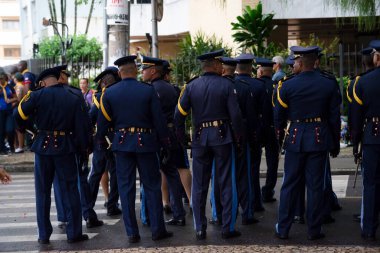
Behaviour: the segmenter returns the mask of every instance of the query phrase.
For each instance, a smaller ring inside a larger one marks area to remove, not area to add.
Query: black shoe
[[[135,243],[139,242],[141,238],[140,235],[131,235],[133,236],[128,236],[128,242],[131,243]]]
[[[241,233],[239,231],[233,230],[235,231],[223,232],[222,233],[222,237],[223,239],[227,239],[241,236]]]
[[[65,229],[67,224],[67,222],[64,222],[58,221],[58,223],[57,227],[61,229]]]
[[[101,226],[105,223],[103,221],[96,218],[97,219],[88,219],[86,222],[86,227],[88,228],[92,228]]]
[[[166,221],[165,222],[166,225],[184,226],[186,225],[186,223],[185,218],[179,219],[172,218]]]
[[[196,239],[199,240],[205,240],[206,238],[206,236],[207,234],[205,230],[200,230],[202,231],[197,231],[196,234]]]
[[[289,238],[288,235],[284,235],[277,232],[275,232],[275,236],[279,239],[283,240],[287,240]]]
[[[248,219],[243,219],[242,221],[242,225],[249,225],[254,224],[259,222],[259,220],[255,218],[250,218]]]
[[[303,216],[294,216],[293,221],[293,223],[300,224],[305,224],[305,220]]]
[[[183,196],[183,201],[184,205],[189,205],[189,199],[186,197],[188,196],[184,197]]]
[[[122,214],[122,211],[117,207],[113,207],[115,208],[111,208],[107,210],[107,216],[114,216]]]
[[[106,200],[104,203],[104,207],[107,208],[108,202]]]
[[[340,204],[336,203],[337,204],[332,205],[331,210],[333,211],[337,211],[342,210],[342,206]]]
[[[276,197],[275,199],[272,195],[272,197],[266,197],[264,198],[263,196],[262,201],[265,203],[271,203],[276,201]]]
[[[169,205],[165,205],[164,204],[163,209],[166,215],[167,214],[171,214],[172,212],[171,207]]]
[[[330,224],[335,222],[335,219],[330,215],[325,215],[323,218],[323,224]]]
[[[376,239],[374,234],[369,234],[367,235],[362,233],[361,236],[363,240],[370,241],[375,241]]]
[[[49,244],[50,243],[49,239],[38,239],[38,243],[41,244],[46,245],[44,244]]]
[[[173,232],[166,231],[157,235],[152,236],[152,240],[155,241],[165,239],[173,236]]]
[[[216,220],[212,218],[210,218],[208,222],[210,223],[208,224],[217,225],[222,225],[222,224],[221,220],[218,219]]]
[[[265,208],[262,206],[258,206],[253,208],[255,212],[261,212],[265,211]]]
[[[72,239],[68,239],[67,242],[70,243],[74,243],[84,241],[89,239],[88,235],[86,234],[82,234],[82,235],[76,238]]]
[[[354,214],[353,216],[353,220],[356,222],[361,222],[361,214]]]
[[[319,233],[319,234],[311,236],[308,236],[308,240],[316,240],[321,239],[325,237],[325,234],[321,233]]]

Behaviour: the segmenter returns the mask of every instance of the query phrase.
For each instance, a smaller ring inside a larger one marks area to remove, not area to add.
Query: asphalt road
[[[152,241],[149,228],[141,226],[140,220],[138,219],[141,237],[141,242],[130,246],[128,242],[121,216],[112,218],[106,216],[106,211],[103,207],[104,198],[100,193],[96,207],[100,219],[104,220],[106,224],[100,228],[88,229],[83,225],[83,231],[91,236],[91,240],[74,244],[67,244],[64,230],[57,228],[54,203],[51,209],[51,218],[54,229],[50,245],[40,246],[37,242],[37,238],[34,195],[34,181],[32,173],[15,173],[13,183],[9,185],[0,185],[0,252],[76,251],[81,250],[98,252],[108,249],[135,249],[143,252],[147,250],[163,249],[167,252],[181,252],[189,248],[189,252],[210,249],[210,251],[230,251],[248,252],[253,251],[248,247],[271,248],[276,252],[291,248],[298,249],[301,253],[303,247],[317,249],[321,247],[327,250],[334,249],[342,249],[337,252],[352,252],[348,249],[359,246],[360,252],[367,252],[363,248],[380,252],[380,241],[369,243],[362,240],[360,236],[360,224],[352,221],[352,214],[357,213],[360,209],[361,182],[359,177],[356,189],[352,188],[354,175],[334,176],[333,183],[340,200],[343,210],[333,213],[337,221],[333,224],[323,226],[327,237],[319,241],[307,241],[306,225],[295,224],[290,233],[290,239],[286,241],[280,240],[274,237],[274,227],[276,220],[278,202],[265,205],[266,211],[254,214],[261,221],[257,224],[242,227],[240,217],[237,222],[237,229],[242,232],[242,237],[226,240],[221,239],[221,231],[219,226],[209,225],[207,232],[207,239],[201,242],[196,240],[192,222],[192,216],[188,213],[186,217],[188,224],[184,227],[168,227],[169,230],[174,232],[174,237],[158,242]],[[135,207],[139,210],[139,196]],[[275,191],[278,199],[279,185]],[[210,214],[209,205],[206,213]],[[279,244],[284,246],[278,248]],[[188,212],[189,207],[185,206]],[[291,252],[295,250],[285,250]]]

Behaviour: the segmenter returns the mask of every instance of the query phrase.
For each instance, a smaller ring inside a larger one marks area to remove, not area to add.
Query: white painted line
[[[20,222],[14,223],[14,222],[12,223],[0,223],[0,229],[21,228],[37,228],[37,222]],[[121,219],[103,219],[104,224],[107,225],[114,225]],[[51,221],[53,227],[59,226],[58,225],[58,221]],[[86,225],[86,221],[82,221],[82,225]]]
[[[345,198],[346,196],[346,192],[348,184],[349,175],[333,175],[332,178],[332,182],[333,190],[339,199],[340,198]]]
[[[10,243],[19,242],[36,242],[37,244],[37,235],[27,235],[23,236],[1,236],[0,238],[0,242],[2,243],[6,243],[6,242]],[[67,235],[65,234],[52,234],[50,238],[50,241],[60,241],[67,240]],[[89,237],[91,239],[98,235],[98,233],[86,233]]]
[[[23,218],[36,217],[36,212],[19,212],[5,213],[1,212],[0,214],[0,218]],[[107,212],[107,210],[105,209],[100,209],[95,211],[97,212],[95,213],[100,214],[106,214]],[[50,216],[52,217],[56,217],[57,215],[57,213],[55,212],[50,212]]]

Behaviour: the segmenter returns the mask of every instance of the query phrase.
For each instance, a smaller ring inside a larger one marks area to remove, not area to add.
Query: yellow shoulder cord
[[[277,99],[281,106],[285,108],[288,108],[288,105],[284,102],[283,101],[280,96],[280,91],[282,87],[282,82],[280,81],[278,85],[277,92]]]
[[[27,120],[28,118],[29,117],[25,115],[22,109],[22,106],[21,106],[23,102],[28,100],[32,91],[29,90],[26,95],[22,98],[18,106],[18,112],[20,116],[23,120]]]
[[[97,99],[96,100],[96,96],[94,92],[92,95],[92,98],[93,102],[98,109],[100,108],[100,105]]]
[[[180,112],[183,116],[187,116],[188,114],[182,107],[180,103],[180,101],[186,88],[186,83],[181,91],[178,101],[178,106],[177,106]]]
[[[363,101],[357,96],[356,92],[356,88],[358,81],[360,77],[361,76],[357,76],[356,79],[355,84],[354,82],[353,92],[354,98],[359,105],[363,105]]]
[[[100,106],[102,113],[106,119],[107,121],[111,121],[111,118],[104,107],[103,102],[103,98],[106,88],[103,88],[102,90],[102,94],[100,100]]]

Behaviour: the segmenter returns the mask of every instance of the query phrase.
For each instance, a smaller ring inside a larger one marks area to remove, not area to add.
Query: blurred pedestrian
[[[273,69],[275,72],[276,73],[272,76],[272,80],[276,83],[286,76],[286,73],[282,70],[283,64],[284,66],[284,61],[283,57],[279,56],[276,56],[272,58],[272,60],[275,64],[273,65]]]
[[[85,101],[88,107],[91,108],[91,107],[93,103],[92,101],[93,93],[91,89],[89,89],[89,80],[86,78],[81,78],[80,81],[79,85]]]
[[[15,90],[18,101],[14,104],[16,108],[17,107],[19,103],[26,93],[25,88],[23,84],[24,78],[22,74],[18,72],[14,74],[14,76]],[[16,130],[15,128],[16,133],[15,144],[15,153],[23,153],[24,151],[24,137],[25,133],[23,129],[16,125]],[[13,109],[17,111],[17,108]]]

